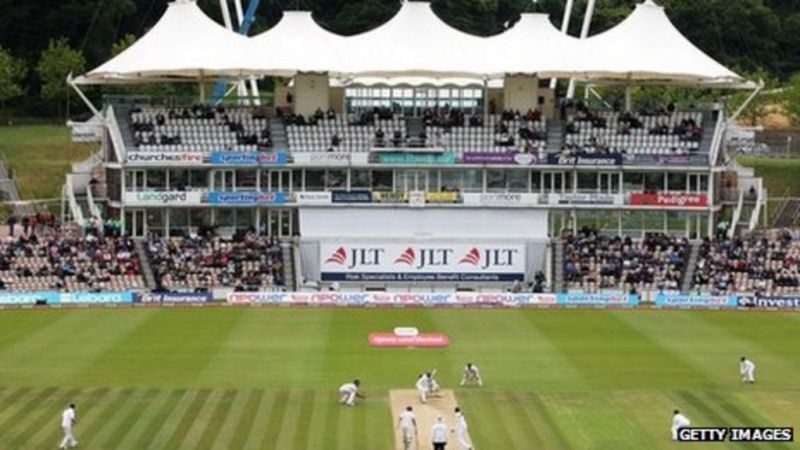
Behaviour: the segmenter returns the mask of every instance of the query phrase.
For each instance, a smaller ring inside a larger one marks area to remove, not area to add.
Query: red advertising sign
[[[379,332],[369,333],[369,345],[377,347],[426,347],[430,348],[441,347],[445,347],[449,345],[449,338],[446,334],[440,333],[422,333],[415,335],[398,335],[394,333]]]
[[[656,193],[652,194],[644,193],[631,193],[630,202],[633,205],[662,206],[673,207],[704,207],[708,205],[707,195],[703,194],[664,193]]]

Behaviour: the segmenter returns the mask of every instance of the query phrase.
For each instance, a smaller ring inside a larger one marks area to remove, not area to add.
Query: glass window
[[[642,172],[630,173],[625,172],[623,176],[623,189],[626,191],[631,191],[636,192],[644,190],[644,176]]]
[[[668,173],[668,191],[686,191],[687,187],[686,186],[686,174],[682,173]]]
[[[707,192],[708,190],[708,175],[700,174],[698,179],[699,185],[699,192]]]
[[[306,176],[305,183],[305,191],[323,191],[325,187],[325,170],[310,170],[306,169],[305,176]]]
[[[195,227],[204,227],[210,225],[210,211],[207,209],[194,208],[189,210],[190,226]]]
[[[532,192],[540,192],[541,184],[541,172],[536,171],[532,171],[534,172],[531,172],[531,188]]]
[[[191,170],[189,176],[189,186],[195,189],[206,189],[209,183],[208,180],[208,170]]]
[[[514,192],[521,192],[519,193],[529,192],[529,188],[528,184],[529,178],[527,170],[509,170],[508,173],[508,179],[509,191]]]
[[[369,189],[371,186],[371,174],[369,170],[361,170],[353,169],[351,172],[351,188],[356,189]]]
[[[598,187],[597,184],[597,173],[591,172],[577,172],[578,191],[596,191]]]
[[[373,190],[378,191],[392,191],[394,187],[393,184],[393,172],[390,170],[376,170],[372,172],[372,186]]]
[[[505,192],[507,189],[508,180],[506,175],[507,173],[505,170],[491,169],[487,171],[487,190],[490,191],[501,192]]]
[[[166,186],[166,170],[148,170],[146,178],[147,178],[147,189],[156,189],[163,190]]]
[[[292,184],[293,190],[298,192],[302,190],[303,176],[302,169],[297,169],[292,171]],[[262,174],[262,186],[266,186],[266,181],[263,177],[263,172]]]
[[[168,210],[168,214],[170,214],[170,235],[177,235],[181,234],[188,226],[188,209],[180,208],[175,208],[177,209]]]
[[[238,171],[236,178],[237,184],[237,189],[242,190],[255,190],[257,186],[256,185],[256,178],[257,178],[255,169],[246,169]]]
[[[464,171],[463,180],[463,190],[466,192],[483,192],[483,171],[480,169],[469,169]]]
[[[347,170],[335,169],[337,170],[328,170],[326,174],[325,181],[326,188],[330,188],[347,189]]]
[[[650,191],[656,191],[656,192],[664,190],[664,180],[665,178],[664,173],[645,173],[644,182],[644,189]]]
[[[235,210],[227,208],[221,208],[216,210],[216,225],[220,227],[233,227],[235,224]]]

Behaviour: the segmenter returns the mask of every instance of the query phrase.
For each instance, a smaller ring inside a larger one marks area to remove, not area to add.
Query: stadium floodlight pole
[[[568,29],[572,11],[574,3],[574,0],[567,0],[561,26],[561,32],[566,35],[568,35]],[[550,89],[553,90],[557,87],[557,78],[551,78],[550,83]]]
[[[582,26],[580,37],[582,40],[587,38],[592,19],[595,6],[596,0],[588,0],[587,7]],[[566,97],[570,99],[574,97],[575,89],[575,78],[571,78],[570,81]]]

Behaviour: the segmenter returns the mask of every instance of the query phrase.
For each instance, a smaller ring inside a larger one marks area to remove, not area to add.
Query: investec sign
[[[526,258],[524,245],[508,244],[472,244],[432,242],[409,244],[376,242],[372,243],[334,243],[328,242],[320,244],[320,257],[321,279],[327,281],[381,282],[406,281],[459,282],[487,282],[520,280],[524,279]]]

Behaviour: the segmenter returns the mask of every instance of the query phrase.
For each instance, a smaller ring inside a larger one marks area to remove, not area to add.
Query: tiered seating
[[[787,233],[779,233],[767,236],[726,239],[705,240],[701,246],[700,253],[693,281],[696,289],[705,291],[726,292],[759,292],[769,294],[800,293],[800,241],[795,240]]]
[[[632,291],[653,290],[679,290],[688,255],[688,241],[684,238],[671,237],[661,234],[648,235],[640,241],[635,242],[628,238],[602,236],[594,229],[583,229],[576,235],[566,238],[564,254],[564,275],[568,290],[577,290],[592,293],[602,290]]]
[[[702,120],[702,112],[678,112],[650,115],[636,113],[630,114],[611,111],[593,112],[584,110],[567,117],[565,143],[568,149],[592,152],[603,149],[613,152],[621,152],[637,154],[670,155],[684,155],[698,152],[700,143]]]
[[[282,252],[277,240],[249,233],[236,236],[230,239],[217,236],[193,236],[185,238],[151,238],[148,243],[148,252],[152,268],[159,287],[170,290],[183,289],[209,289],[219,287],[232,287],[238,290],[257,290],[284,285]]]
[[[212,108],[197,106],[192,108],[174,109],[149,107],[142,109],[136,109],[131,112],[131,127],[138,150],[163,152],[176,151],[195,151],[200,152],[223,151],[258,151],[271,147],[269,123],[265,116],[250,108]]]
[[[114,291],[143,289],[145,285],[140,269],[139,259],[135,252],[133,243],[129,238],[109,237],[98,238],[92,235],[76,240],[68,239],[61,235],[56,234],[41,238],[36,236],[9,238],[0,243],[0,281],[3,289],[16,292],[57,290],[70,292],[83,291]]]
[[[530,120],[519,116],[505,117],[498,115],[491,115],[488,124],[481,123],[482,119],[478,121],[465,118],[463,123],[459,122],[454,126],[444,126],[430,125],[426,127],[426,134],[433,144],[442,146],[448,150],[456,152],[460,155],[466,152],[507,152],[511,151],[535,153],[544,148],[546,137],[546,126],[544,117],[539,117],[535,120]]]
[[[306,120],[300,123],[295,121],[287,126],[287,131],[290,149],[297,152],[318,152],[323,151],[346,152],[365,152],[377,145],[389,145],[396,133],[405,139],[406,133],[405,121],[400,115],[395,115],[390,118],[381,118],[377,116],[369,121],[362,121],[353,116],[335,115]],[[376,135],[380,129],[383,134],[383,143],[378,142]],[[334,144],[335,135],[338,139],[338,143]]]

